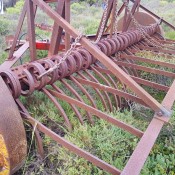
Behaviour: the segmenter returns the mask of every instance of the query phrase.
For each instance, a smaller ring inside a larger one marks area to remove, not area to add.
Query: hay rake
[[[28,121],[35,129],[35,133],[39,154],[43,155],[43,148],[40,133],[41,132],[47,135],[64,147],[102,169],[112,174],[133,175],[139,174],[163,126],[169,122],[171,115],[171,111],[175,98],[175,75],[174,71],[175,65],[165,60],[174,60],[175,52],[174,40],[166,39],[162,36],[163,32],[160,24],[164,23],[175,31],[175,27],[159,17],[141,5],[139,0],[133,1],[132,10],[128,5],[129,1],[125,1],[119,10],[117,0],[109,0],[102,18],[97,34],[92,36],[85,36],[80,34],[69,24],[70,20],[70,0],[26,0],[22,11],[14,40],[9,53],[9,57],[0,67],[0,108],[1,112],[0,117],[0,174],[13,174],[23,165],[27,155],[27,144],[25,130],[23,124],[23,120]],[[140,138],[139,142],[124,169],[120,170],[89,153],[79,148],[54,132],[32,117],[19,99],[20,96],[28,96],[37,90],[45,94],[56,107],[60,115],[64,120],[65,127],[72,131],[72,125],[58,99],[69,104],[82,125],[86,117],[90,124],[95,125],[93,116],[95,116],[108,122]],[[155,113],[148,127],[144,132],[113,117],[108,114],[116,109],[127,108],[130,101],[149,108]],[[48,16],[54,20],[52,35],[50,43],[36,43],[35,34],[35,17],[37,8],[41,8]],[[28,40],[16,51],[15,50],[24,20],[27,15]],[[146,72],[154,76],[161,76],[168,77],[172,82],[170,86],[165,83],[156,82],[142,78],[142,72]],[[165,97],[161,103],[154,98],[142,87],[146,86],[166,93]],[[152,54],[151,57],[157,54],[166,57],[164,61],[138,56],[144,51],[148,51]],[[28,49],[30,50],[30,61],[24,64],[17,66],[15,64]],[[37,60],[36,51],[37,49],[48,49],[48,57]],[[57,84],[58,82],[73,95],[69,97]],[[57,2],[57,8],[55,12],[47,3]],[[97,101],[101,101],[105,112],[97,107]],[[63,30],[65,31],[65,41],[63,45],[61,39]],[[164,67],[164,69],[152,68],[148,64]],[[118,16],[122,15],[122,11],[125,11],[123,16],[118,22]],[[76,40],[70,47],[71,37]],[[82,116],[80,109],[85,110],[86,114]],[[81,94],[86,95],[87,101],[82,98]],[[141,8],[148,13],[137,11]],[[87,91],[90,89],[93,94]],[[141,62],[145,64],[138,64]]]

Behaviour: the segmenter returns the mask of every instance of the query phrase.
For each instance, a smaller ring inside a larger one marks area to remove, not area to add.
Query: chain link
[[[44,76],[50,74],[51,73],[58,68],[59,68],[60,65],[65,61],[66,61],[66,60],[68,57],[76,47],[76,46],[84,35],[82,34],[80,34],[75,40],[73,44],[72,42],[70,49],[68,50],[67,51],[62,58],[63,59],[60,59],[58,63],[53,66],[53,67],[49,69],[45,72],[36,78],[40,79]]]
[[[116,2],[116,7],[115,16],[115,20],[114,31],[114,35],[117,36],[118,32],[118,14],[119,10],[118,5],[118,0]]]
[[[146,41],[152,45],[157,48],[164,48],[164,45],[163,45],[149,36],[144,30],[144,28],[145,28],[148,26],[144,26],[138,23],[138,22],[133,15],[128,5],[129,5],[128,2],[125,1],[124,3],[126,8],[127,8],[127,10],[129,13],[131,17],[132,21],[136,27],[138,31],[139,31],[141,35]],[[155,25],[150,25],[149,28],[150,26],[152,27]]]
[[[93,43],[96,44],[100,41],[100,40],[102,36],[104,31],[105,25],[107,18],[107,14],[108,8],[109,0],[106,0],[106,3],[103,17],[101,25],[98,36],[95,42]]]

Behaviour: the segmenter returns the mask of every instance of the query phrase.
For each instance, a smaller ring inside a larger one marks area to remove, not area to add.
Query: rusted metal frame
[[[162,85],[157,83],[142,79],[142,78],[131,76],[136,82],[142,85],[143,85],[153,88],[157,90],[159,90],[163,91],[168,92],[169,88],[168,86]]]
[[[127,16],[127,20],[124,26],[123,31],[123,32],[127,31],[131,21],[131,17],[129,13]],[[134,15],[136,10],[140,4],[140,0],[135,0],[134,4],[131,11],[132,15]],[[127,9],[126,10],[127,12]]]
[[[13,56],[17,43],[17,41],[19,37],[23,23],[26,15],[27,9],[27,2],[25,1],[21,14],[19,19],[19,23],[18,24],[16,33],[9,53],[9,58],[7,59],[11,60],[12,58],[12,60],[16,58],[15,57],[14,54]],[[14,56],[14,58],[12,57]]]
[[[85,80],[80,78],[76,78],[78,81],[85,85],[95,87],[93,88],[98,88],[100,90],[106,91],[110,93],[114,94],[120,97],[122,97],[126,99],[131,100],[135,102],[143,105],[147,107],[147,105],[139,98],[130,94],[114,88],[104,85],[103,85],[99,83],[94,82],[89,80]]]
[[[140,174],[140,172],[151,150],[162,128],[170,119],[170,117],[162,116],[161,118],[157,115],[155,113],[155,115],[144,134],[133,153],[130,158],[127,164],[121,174],[122,175],[128,175],[128,174],[132,175],[136,175]],[[167,109],[171,110],[175,100],[175,81],[174,81],[164,99],[162,103],[162,105],[166,107]]]
[[[142,66],[135,64],[128,63],[120,61],[113,61],[119,66],[130,67],[135,69],[138,70],[147,72],[155,74],[162,75],[167,76],[165,77],[175,78],[175,73],[161,70],[153,68],[149,68],[149,67]]]
[[[82,125],[84,124],[83,118],[78,110],[75,105],[70,104],[70,105],[75,113],[78,117],[79,120]],[[50,85],[57,91],[65,95],[66,95],[61,89],[57,89],[59,88],[54,84]]]
[[[84,103],[84,101],[78,93],[64,80],[61,80],[62,82],[66,87],[67,88],[71,91],[72,94],[73,92],[73,96],[74,94],[76,98],[83,103]],[[92,118],[92,115],[87,111],[86,111],[88,118],[91,124],[94,124],[94,122]],[[52,86],[55,90],[59,92],[60,90],[60,88],[59,90],[57,86],[56,88],[53,84]]]
[[[52,56],[53,55],[58,54],[59,49],[62,37],[63,28],[57,24],[54,20],[54,23],[52,33],[50,44],[49,50],[48,52],[48,56]],[[65,18],[65,1],[67,0],[61,0],[63,1],[57,0],[58,1],[57,6],[56,12],[61,16],[64,18]]]
[[[161,90],[167,92],[169,89],[169,87],[167,86],[152,82],[138,77],[132,76],[131,76],[137,83],[147,86],[151,87],[155,89]],[[114,75],[109,70],[97,67],[96,68],[96,69],[103,73],[110,74]]]
[[[64,95],[52,90],[48,89],[49,92],[54,96],[62,100],[68,102],[66,103],[71,103],[83,109],[88,111],[93,114],[99,118],[100,118],[116,126],[125,130],[125,131],[129,132],[134,135],[140,138],[141,136],[142,138],[143,132],[127,124],[106,114],[105,113],[86,104],[72,98]]]
[[[30,122],[30,123],[37,124],[36,126],[40,132],[41,132],[45,134],[62,146],[66,148],[72,152],[83,158],[100,168],[114,175],[120,175],[121,171],[109,164],[100,159],[89,153],[80,148],[73,144],[68,141],[54,132],[32,117],[24,113],[21,113],[23,117],[23,119]]]
[[[70,0],[65,0],[65,18],[68,23],[70,23]],[[65,48],[67,51],[70,47],[70,36],[66,31],[65,36]]]
[[[29,47],[29,43],[27,41],[25,44],[21,46],[18,50],[14,52],[13,56],[16,57],[12,60],[7,60],[3,63],[0,65],[0,72],[4,71],[12,67],[21,57]]]
[[[112,106],[109,96],[106,91],[103,91],[105,97],[107,102],[108,102],[109,108],[107,107],[106,111],[107,110],[108,111],[110,107],[110,110],[112,110],[111,107]],[[97,79],[87,70],[85,70],[85,71],[90,78],[94,81],[98,83],[99,83],[98,79]]]
[[[98,75],[104,82],[105,83],[109,86],[110,86],[110,84],[108,80],[102,75],[104,74],[102,74],[98,71],[92,66],[90,66],[90,69],[94,71],[96,75]],[[107,92],[107,98],[109,103],[110,111],[113,111],[113,106],[111,102],[111,100]]]
[[[164,107],[148,93],[134,81],[131,77],[115,64],[114,63],[113,61],[102,52],[98,49],[89,41],[84,37],[82,37],[80,41],[81,44],[96,58],[100,61],[108,68],[112,71],[114,75],[115,75],[124,83],[129,86],[131,90],[132,90],[146,103],[150,106],[150,108],[157,112],[165,114],[168,116],[170,115],[170,111],[169,111]],[[57,13],[48,6],[44,1],[40,0],[33,0],[39,7],[59,25],[63,28],[74,38],[78,37],[79,35],[75,29],[68,23]]]
[[[116,9],[116,8],[118,4],[116,4],[116,0],[113,0],[113,4],[112,13],[111,24],[110,37],[112,38],[115,21]]]
[[[175,69],[175,64],[165,62],[161,61],[154,60],[146,58],[133,55],[131,55],[121,54],[120,57],[121,59],[125,58],[124,59],[128,58],[127,59],[135,60],[136,61],[148,63],[156,65],[159,65],[164,67],[171,68]]]
[[[153,16],[158,19],[162,19],[160,20],[167,25],[174,30],[175,30],[175,26],[174,26],[165,20],[154,13],[147,9],[147,8],[140,4],[140,8],[141,8]],[[129,0],[134,3],[136,1],[134,0]]]
[[[103,33],[104,33],[106,26],[110,16],[112,10],[113,2],[115,0],[112,0],[108,1],[108,4],[107,15],[104,28]],[[101,29],[102,23],[103,23],[104,13],[103,14],[99,27],[97,31],[96,38],[96,40],[98,36]]]
[[[35,41],[36,43],[35,32],[34,16],[35,12],[34,11],[34,4],[32,0],[28,0],[26,1],[27,5],[27,16],[28,32],[29,37],[30,35],[29,39],[29,43],[30,57],[31,61],[35,61],[37,57],[36,52],[36,45]]]
[[[40,158],[44,158],[44,149],[42,139],[39,132],[37,128],[35,128],[35,127],[31,122],[32,127],[36,129],[34,131],[35,135],[37,144],[37,148],[38,154],[42,157]],[[28,115],[29,115],[29,113],[25,107],[24,106],[19,99],[17,99],[15,100],[17,104],[21,111],[22,110],[24,112]]]
[[[108,109],[105,99],[104,99],[102,94],[101,93],[98,89],[94,88],[94,89],[99,97],[100,97],[101,101],[103,105],[107,112]],[[78,75],[82,78],[87,80],[87,79],[82,73],[78,72]]]
[[[42,88],[42,92],[46,95],[47,95],[47,96],[55,105],[59,112],[63,118],[66,124],[69,131],[73,130],[72,129],[72,125],[69,120],[68,117],[65,112],[63,108],[62,107],[54,97],[54,96],[51,95],[46,88]]]

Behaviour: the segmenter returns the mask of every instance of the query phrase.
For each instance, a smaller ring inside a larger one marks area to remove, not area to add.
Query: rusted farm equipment
[[[23,120],[28,121],[35,129],[35,135],[37,140],[39,153],[43,155],[42,141],[40,135],[41,132],[47,135],[64,147],[87,160],[102,169],[112,174],[133,175],[139,174],[163,126],[169,122],[172,113],[171,109],[175,99],[175,74],[174,72],[175,64],[143,57],[136,54],[146,50],[150,51],[154,54],[166,55],[166,59],[172,59],[175,55],[175,41],[163,38],[160,24],[164,23],[175,31],[175,27],[148,10],[140,4],[140,0],[131,0],[133,3],[132,10],[128,5],[129,1],[124,1],[120,9],[116,0],[108,0],[97,34],[90,36],[85,36],[80,34],[69,24],[70,20],[70,0],[26,0],[22,11],[14,40],[9,53],[9,57],[4,63],[0,65],[0,119],[0,174],[12,174],[18,170],[24,163],[27,153],[27,144],[25,130],[23,124]],[[94,124],[93,116],[100,118],[140,138],[139,142],[124,169],[120,170],[89,153],[77,147],[52,131],[31,116],[19,99],[20,96],[28,96],[37,90],[43,92],[56,106],[60,114],[64,119],[66,127],[71,130],[72,126],[68,117],[57,99],[67,102],[71,107],[82,125],[84,122],[84,116],[79,112],[79,108],[84,109],[89,123]],[[87,86],[94,90],[106,111],[112,111],[116,108],[122,108],[127,106],[128,101],[137,103],[150,108],[155,113],[148,127],[144,132],[117,119],[97,108],[96,102],[92,94],[88,93]],[[50,43],[37,43],[35,37],[35,16],[37,8],[41,8],[48,16],[54,20],[54,24]],[[162,75],[172,79],[172,84],[169,86],[141,78],[139,70],[157,75]],[[28,34],[28,39],[16,52],[15,50],[23,23],[25,16],[27,16]],[[167,93],[161,104],[151,96],[142,86],[150,87]],[[13,66],[22,56],[28,48],[30,51],[30,62],[17,66]],[[48,58],[37,59],[36,54],[37,49],[48,50]],[[72,93],[74,97],[67,96],[54,82],[58,81],[67,89]],[[143,65],[138,64],[138,62],[147,63],[154,65],[159,65],[169,70],[162,70]],[[72,84],[73,84],[88,98],[89,104],[85,103]],[[55,12],[47,3],[57,2],[57,8]],[[65,31],[65,42],[61,45],[61,38],[63,30]],[[70,36],[75,39],[74,43],[70,44]],[[122,14],[124,10],[123,18],[118,21],[118,17]],[[142,8],[146,13],[138,11]],[[61,49],[64,52],[58,53]],[[97,77],[101,78],[100,82]],[[146,20],[139,20],[143,18]]]

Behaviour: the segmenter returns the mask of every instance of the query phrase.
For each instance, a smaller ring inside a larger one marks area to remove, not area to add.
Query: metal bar
[[[122,175],[128,175],[128,174],[132,175],[136,175],[140,174],[140,172],[151,150],[164,124],[170,120],[170,117],[162,116],[163,119],[161,120],[159,119],[160,117],[155,114],[155,115],[144,134],[133,153],[127,164],[121,174]],[[170,89],[166,95],[162,103],[167,109],[171,110],[172,107],[175,100],[175,81],[174,81]],[[164,121],[163,121],[164,118],[166,120]]]
[[[148,93],[134,81],[131,77],[115,64],[114,63],[113,61],[102,52],[98,49],[89,41],[84,37],[82,37],[80,41],[81,44],[96,58],[100,61],[108,68],[112,71],[114,75],[115,75],[124,83],[130,87],[130,89],[134,91],[139,97],[143,99],[143,101],[149,105],[154,111],[166,114],[167,116],[171,113],[167,110],[156,100]],[[79,36],[79,35],[75,29],[68,23],[57,13],[50,8],[44,1],[40,0],[33,0],[37,5],[53,19],[55,20],[55,22],[63,28],[71,35],[75,38]]]
[[[137,83],[151,87],[157,89],[162,90],[166,92],[170,89],[168,88],[170,87],[166,86],[156,83],[146,80],[143,79],[138,77],[132,76],[131,76]],[[109,71],[109,70],[97,67],[95,67],[96,69],[103,73],[110,74],[114,75]]]
[[[84,124],[83,118],[82,117],[80,113],[76,107],[75,105],[70,104],[70,105],[75,113],[78,117],[79,120],[82,125]],[[67,95],[59,88],[58,90],[58,87],[54,84],[50,85],[57,91],[65,95]]]
[[[97,77],[98,75],[109,87],[109,83],[110,84],[104,76],[92,66],[89,67],[96,73]],[[109,96],[106,92],[108,103],[109,103],[110,111],[113,111],[113,107]],[[105,92],[105,91],[104,90],[104,92]]]
[[[166,49],[158,48],[146,46],[142,46],[138,45],[139,48],[145,50],[149,50],[147,51],[151,50],[150,51],[160,52],[168,54],[172,54],[175,55],[175,51]]]
[[[108,109],[105,99],[104,99],[102,94],[101,93],[98,89],[94,88],[94,90],[95,90],[97,94],[100,98],[105,109],[108,110]],[[87,80],[87,79],[82,73],[78,72],[78,75],[82,78]]]
[[[45,134],[50,137],[50,138],[54,140],[59,144],[66,148],[72,152],[83,158],[87,160],[98,167],[114,175],[118,175],[122,172],[121,171],[107,163],[91,154],[83,150],[75,145],[71,143],[48,128],[41,123],[30,116],[25,114],[21,113],[24,117],[24,119],[29,121],[29,122],[34,124],[35,125],[37,124],[36,128],[37,127],[39,131]]]
[[[61,80],[62,82],[66,87],[67,88],[71,91],[72,94],[73,92],[73,96],[74,94],[76,98],[80,101],[84,103],[84,101],[78,93],[64,80]],[[89,120],[91,124],[94,124],[94,122],[92,118],[92,116],[88,111],[86,112]],[[54,85],[52,85],[53,88],[58,91],[58,88]]]
[[[120,128],[124,129],[125,131],[129,132],[134,135],[140,138],[141,136],[142,138],[143,132],[127,124],[126,124],[123,122],[108,115],[86,104],[72,98],[64,95],[52,90],[48,89],[49,92],[54,96],[64,101],[65,101],[70,104],[70,103],[75,105],[83,109],[88,111],[98,117],[114,125],[119,127]]]
[[[162,75],[172,78],[175,78],[175,73],[170,72],[157,69],[153,68],[145,67],[146,66],[141,66],[136,64],[132,64],[120,61],[114,61],[117,65],[121,66],[134,68],[134,69],[147,72],[155,74]]]
[[[150,59],[137,56],[131,55],[122,54],[120,55],[121,57],[119,58],[124,59],[122,58],[127,59],[125,58],[135,60],[141,62],[149,63],[162,66],[164,67],[171,68],[175,69],[175,64],[165,62],[161,61],[154,60]]]
[[[34,16],[34,5],[32,0],[27,0],[27,16],[28,32],[29,37],[30,35],[29,39],[29,43],[30,57],[31,61],[35,61],[37,56],[36,53],[36,46],[35,31]]]
[[[54,103],[56,107],[59,111],[61,115],[64,119],[64,121],[65,121],[67,126],[70,131],[72,130],[72,126],[64,110],[58,102],[49,92],[46,88],[43,88],[42,90],[45,95],[47,95],[50,100]]]
[[[110,107],[111,110],[110,105],[110,99],[107,93],[108,92],[103,91],[104,95],[106,99],[105,103],[105,105],[107,100],[109,107],[108,109],[108,107],[106,108],[107,112]],[[98,79],[94,77],[96,76],[94,76],[87,70],[85,70],[85,71],[92,80],[98,83],[100,82],[97,80]]]
[[[58,54],[59,49],[62,37],[63,28],[59,26],[59,24],[54,21],[54,23],[52,33],[50,45],[49,49],[48,56],[52,56],[53,55]],[[59,1],[61,0],[56,0],[58,1],[57,6],[56,12],[61,16],[64,18],[65,16],[65,0]]]
[[[70,23],[70,0],[65,0],[65,18],[68,23]],[[67,51],[70,47],[70,36],[66,31],[65,36],[65,48]]]
[[[14,38],[12,46],[9,53],[9,58],[7,59],[12,59],[14,55],[14,60],[15,58],[14,54],[13,56],[15,50],[16,44],[17,46],[17,41],[19,37],[23,23],[26,15],[27,9],[27,3],[26,0],[22,10],[19,20],[18,27],[17,25],[17,30]]]
[[[123,32],[127,31],[131,21],[131,17],[130,14],[126,15],[128,16],[126,23],[124,26]],[[131,11],[132,15],[134,15],[136,10],[137,9],[139,4],[140,4],[140,0],[135,0],[134,4]],[[126,9],[126,11],[127,11],[127,10]]]
[[[112,9],[113,1],[115,0],[112,0],[108,1],[108,6],[106,18],[106,21],[103,21],[105,12],[103,14],[99,27],[97,31],[96,38],[96,40],[98,36],[101,29],[102,23],[104,22],[105,23],[103,32],[101,33],[103,34],[105,30],[107,23],[111,13]]]
[[[116,0],[113,0],[113,4],[112,13],[111,23],[110,36],[112,38],[113,31],[115,22],[116,17],[115,19],[116,12],[116,8],[118,4],[116,6]]]
[[[18,50],[14,52],[13,56],[16,57],[12,60],[7,60],[3,63],[0,65],[0,72],[4,71],[12,67],[21,57],[29,47],[29,43],[27,41],[25,44],[21,46]]]
[[[94,82],[87,80],[85,80],[80,78],[76,78],[77,80],[78,81],[83,84],[89,86],[96,88],[98,88],[100,90],[106,91],[113,94],[118,95],[120,97],[125,97],[123,98],[128,99],[136,102],[145,106],[147,106],[141,99],[128,93],[124,92],[114,88],[104,85],[103,85],[99,83]]]

